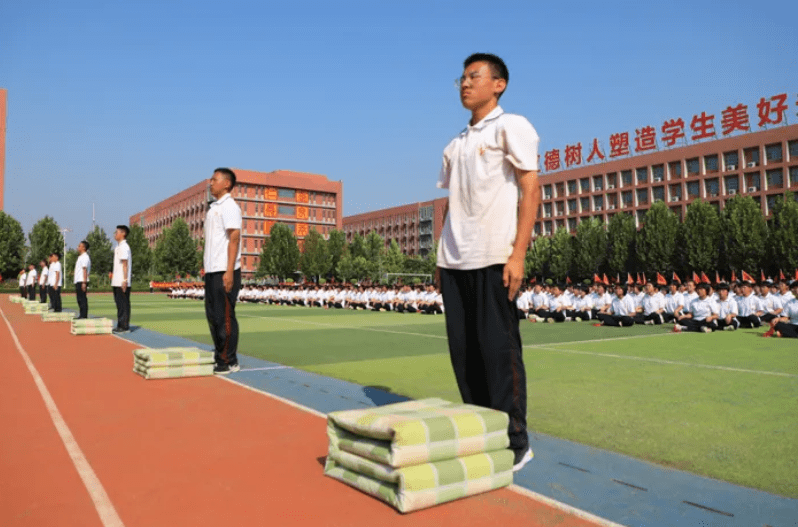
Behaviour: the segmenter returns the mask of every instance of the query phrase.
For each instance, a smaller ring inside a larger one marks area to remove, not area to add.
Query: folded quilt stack
[[[72,321],[76,313],[70,312],[43,312],[41,315],[42,321],[46,322],[59,321]]]
[[[72,319],[71,334],[76,335],[101,334],[111,334],[115,324],[113,320],[104,318],[94,318],[92,319]]]
[[[196,348],[186,347],[175,347],[171,348],[152,349],[148,348],[133,350],[134,360],[133,371],[147,379],[160,379],[205,376],[213,375],[214,361],[214,353]]]
[[[509,450],[508,415],[502,412],[472,405],[458,404],[435,398],[431,398],[368,409],[334,412],[328,415],[329,450],[324,470],[325,474],[386,502],[404,513],[424,508],[509,485],[512,481],[513,452]]]
[[[29,300],[25,302],[24,301],[23,306],[25,314],[40,314],[48,312],[48,305],[45,303],[40,303],[36,301],[31,301]]]
[[[28,300],[20,296],[13,296],[9,295],[9,301],[13,303],[22,303],[26,301]]]

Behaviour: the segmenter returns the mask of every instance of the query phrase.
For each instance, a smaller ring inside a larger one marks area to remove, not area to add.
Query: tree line
[[[615,214],[606,225],[597,219],[583,219],[573,235],[562,227],[550,237],[538,237],[527,251],[526,274],[560,281],[589,279],[596,273],[612,276],[641,272],[651,276],[658,272],[667,273],[717,272],[729,278],[732,270],[754,272],[761,270],[771,277],[798,268],[798,202],[790,192],[775,199],[770,220],[763,218],[759,204],[749,196],[736,195],[720,213],[710,204],[699,199],[688,205],[683,223],[663,202],[657,202],[647,211],[639,230],[632,215],[624,213]],[[364,237],[356,233],[349,244],[343,231],[331,230],[327,239],[312,228],[303,241],[303,251],[290,228],[277,222],[272,228],[262,247],[255,276],[259,278],[293,279],[380,282],[387,273],[434,274],[436,262],[434,249],[425,257],[404,255],[394,239],[386,248],[384,239],[373,231]],[[202,263],[202,241],[193,240],[186,222],[179,218],[161,232],[152,250],[141,225],[132,225],[127,240],[132,252],[134,281],[171,280],[177,277],[198,276]],[[63,250],[63,237],[55,220],[47,215],[35,224],[26,238],[20,222],[0,210],[0,272],[5,279],[14,278],[26,264],[38,264],[53,252]],[[103,284],[112,268],[112,244],[107,233],[98,225],[83,238],[89,241],[93,280]],[[72,248],[63,259],[66,276],[69,280],[78,254]]]

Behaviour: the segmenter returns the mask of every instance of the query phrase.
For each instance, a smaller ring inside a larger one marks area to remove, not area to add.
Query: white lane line
[[[541,344],[524,345],[523,348],[540,348],[557,345],[566,345],[588,343],[614,341],[620,340],[639,339],[652,337],[669,336],[677,335],[674,333],[669,332],[667,333],[660,333],[641,335],[618,337],[600,339],[596,339],[562,342],[552,342]]]
[[[600,527],[625,527],[621,525],[594,515],[588,512],[558,501],[517,485],[513,484],[507,487],[509,490],[527,498],[540,502],[569,514],[594,523]],[[314,409],[284,398],[245,384],[225,376],[215,376],[218,378],[248,390],[268,397],[286,404],[300,410],[321,418],[327,419],[327,415]]]
[[[549,347],[536,347],[537,350],[558,352],[619,359],[654,363],[661,364],[683,366],[734,372],[748,373],[766,375],[778,376],[792,378],[798,378],[798,375],[781,372],[775,372],[763,370],[754,370],[739,368],[685,362],[643,357],[619,355],[618,354],[600,353]]]
[[[354,326],[346,326],[330,323],[314,322],[288,318],[274,317],[266,317],[251,315],[237,314],[237,316],[249,318],[254,318],[268,320],[275,320],[288,321],[303,324],[343,329],[361,330],[374,332],[395,334],[415,336],[425,337],[446,340],[448,337],[435,335],[396,331]]]
[[[83,453],[57,407],[44,382],[31,360],[19,341],[10,323],[0,307],[0,314],[6,323],[16,347],[23,359],[42,397],[55,427],[73,463],[92,500],[103,525],[107,527],[120,527],[124,526],[102,484]]]
[[[289,369],[292,367],[288,366],[276,366],[272,367],[268,367],[250,368],[243,368],[238,371],[240,372],[261,371],[276,370],[285,369]]]

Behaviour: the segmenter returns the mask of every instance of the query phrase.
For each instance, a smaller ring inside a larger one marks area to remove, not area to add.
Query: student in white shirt
[[[27,282],[27,273],[24,267],[18,276],[18,284],[19,288],[20,296],[24,298],[28,298],[26,280]]]
[[[790,290],[793,296],[785,305],[779,317],[772,322],[771,329],[762,336],[768,337],[774,335],[786,338],[798,338],[798,280],[794,280],[790,285]]]
[[[114,237],[118,244],[114,250],[112,280],[111,284],[113,289],[113,294],[117,309],[117,326],[112,330],[116,333],[125,333],[130,331],[129,323],[130,319],[130,297],[132,281],[132,258],[131,251],[126,239],[130,229],[125,225],[117,225]]]
[[[88,311],[87,288],[89,280],[91,265],[89,254],[88,256],[89,243],[84,240],[79,243],[77,251],[79,255],[76,261],[74,272],[74,282],[76,294],[76,298],[79,310],[79,316],[75,319],[84,319],[88,318]]]
[[[690,303],[690,312],[680,319],[679,323],[674,326],[674,332],[689,331],[711,333],[714,321],[718,318],[718,307],[708,296],[710,288],[708,284],[702,283],[697,286],[697,298]]]
[[[727,331],[733,331],[739,328],[739,323],[737,319],[738,311],[738,306],[736,301],[729,297],[729,284],[721,283],[717,285],[718,295],[718,299],[716,302],[718,310],[718,318],[715,322],[716,329]]]
[[[645,292],[640,304],[639,311],[635,317],[636,324],[656,325],[660,325],[664,323],[664,319],[662,315],[665,310],[665,298],[657,289],[654,283],[649,282],[644,286]]]
[[[41,269],[39,273],[39,278],[38,283],[39,287],[40,303],[47,303],[47,292],[48,272],[48,268],[47,264],[45,260],[40,260]]]
[[[50,256],[50,265],[48,271],[48,295],[54,312],[62,312],[61,297],[61,292],[63,284],[63,274],[60,259],[61,255],[57,252],[53,252]]]
[[[546,322],[550,323],[559,322],[563,322],[567,320],[572,320],[567,316],[567,312],[573,309],[572,301],[565,292],[565,286],[561,284],[557,284],[553,286],[553,293],[554,297],[551,303],[551,308],[548,316]]]
[[[765,314],[764,307],[758,297],[754,294],[751,282],[745,281],[742,284],[742,290],[740,295],[735,298],[738,305],[738,314],[737,318],[740,328],[757,328],[761,326],[761,316]]]
[[[523,116],[504,113],[498,102],[507,86],[509,74],[503,61],[495,55],[479,53],[467,58],[458,84],[462,105],[472,113],[468,126],[445,147],[438,187],[449,189],[449,204],[438,250],[437,262],[444,302],[450,357],[459,389],[464,402],[501,410],[509,415],[510,448],[515,452],[514,470],[518,470],[532,458],[526,428],[526,378],[515,299],[524,276],[524,261],[540,199],[538,172],[538,134]]]
[[[26,279],[26,284],[29,301],[36,301],[36,289],[37,279],[38,275],[34,264],[30,264]]]
[[[669,291],[665,296],[665,309],[662,316],[665,323],[673,322],[676,318],[681,316],[684,306],[684,298],[682,294],[679,290],[679,282],[671,281],[669,285]]]
[[[598,319],[602,322],[594,324],[594,326],[602,326],[600,325],[619,327],[626,327],[635,325],[633,317],[636,312],[636,306],[632,295],[628,294],[625,286],[618,284],[615,287],[615,296],[610,304],[604,306],[598,315]]]
[[[209,185],[211,193],[216,200],[210,206],[206,215],[204,236],[205,240],[203,263],[204,275],[204,298],[206,314],[215,348],[215,362],[214,373],[222,375],[240,370],[237,355],[239,328],[235,313],[236,302],[241,285],[241,238],[242,216],[241,210],[230,194],[236,183],[235,173],[227,168],[217,168],[214,172]]]
[[[783,309],[783,304],[780,298],[773,293],[776,291],[776,287],[771,281],[765,281],[760,286],[760,293],[759,298],[764,308],[765,313],[761,317],[762,322],[770,322],[779,317]]]

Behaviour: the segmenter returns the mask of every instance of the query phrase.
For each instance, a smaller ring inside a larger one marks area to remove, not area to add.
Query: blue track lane
[[[536,459],[515,476],[515,484],[593,514],[630,527],[794,527],[798,526],[798,501],[656,465],[623,455],[536,433],[530,433],[530,443]],[[323,413],[340,410],[378,406],[407,399],[375,387],[366,387],[239,354],[242,370],[229,376],[235,381],[284,398]],[[135,328],[123,338],[147,347],[194,346],[210,350],[211,346],[141,328]]]

